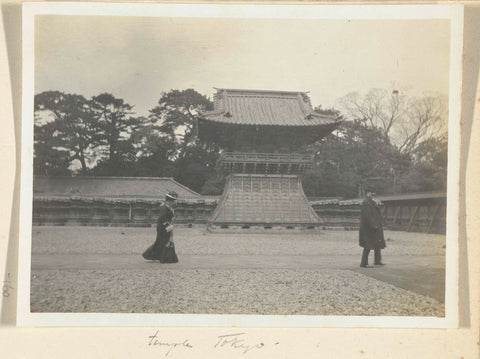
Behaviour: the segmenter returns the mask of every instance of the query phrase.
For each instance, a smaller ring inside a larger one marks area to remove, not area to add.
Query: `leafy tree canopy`
[[[185,155],[187,151],[187,147],[196,139],[198,117],[204,111],[213,110],[213,103],[205,96],[200,94],[191,88],[186,90],[173,90],[167,93],[163,93],[158,102],[157,106],[150,110],[150,120],[154,123],[158,124],[161,132],[171,137],[177,144],[177,154],[180,158]]]
[[[87,162],[94,159],[91,158],[93,149],[100,143],[101,139],[94,116],[88,101],[83,96],[74,94],[67,94],[57,91],[47,91],[35,96],[34,102],[35,118],[35,145],[43,147],[43,150],[37,149],[36,153],[38,165],[37,170],[42,172],[40,163],[42,160],[37,156],[57,157],[52,151],[59,151],[64,152],[62,164],[69,166],[71,161],[75,160],[79,160],[81,164],[83,173],[87,171]]]
[[[174,177],[177,181],[203,194],[219,195],[223,190],[226,176],[215,168],[221,149],[216,143],[202,143],[197,136],[197,121],[204,111],[214,109],[210,99],[192,89],[164,92],[148,117],[135,116],[132,105],[105,92],[88,100],[80,95],[51,91],[35,95],[34,174],[53,175],[69,175],[74,161],[79,161],[82,175]],[[332,134],[313,144],[297,149],[315,154],[315,166],[302,176],[305,193],[312,197],[356,197],[369,188],[378,193],[392,193],[446,190],[448,142],[446,135],[444,102],[440,97],[428,96],[415,98],[382,90],[372,90],[367,95],[351,94],[342,99],[348,107],[341,112],[334,108],[315,107],[316,112],[335,116],[344,119]],[[279,150],[281,143],[273,150]]]

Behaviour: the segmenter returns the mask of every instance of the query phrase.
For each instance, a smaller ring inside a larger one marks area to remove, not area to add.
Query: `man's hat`
[[[166,196],[167,199],[172,199],[174,200],[178,199],[178,194],[174,191],[170,191],[172,192],[169,192]]]

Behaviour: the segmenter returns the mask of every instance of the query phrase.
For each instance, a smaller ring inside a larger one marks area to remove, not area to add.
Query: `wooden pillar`
[[[400,213],[402,208],[399,204],[395,211],[395,213],[393,219],[393,223],[396,224],[397,222],[397,221],[399,214]]]
[[[150,223],[152,219],[152,205],[153,204],[149,203],[146,205],[148,206],[147,209],[147,214],[148,222]]]
[[[413,214],[410,219],[410,221],[407,231],[410,232],[412,227],[413,227],[415,220],[415,219],[417,215],[419,206],[415,206]]]
[[[437,203],[436,205],[432,216],[428,227],[427,229],[427,233],[431,233],[431,230],[439,211],[440,205]]]

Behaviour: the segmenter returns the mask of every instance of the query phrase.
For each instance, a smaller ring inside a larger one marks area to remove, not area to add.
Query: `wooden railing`
[[[254,153],[226,152],[221,155],[220,161],[231,162],[236,161],[245,162],[283,162],[287,163],[291,162],[300,163],[308,163],[313,161],[313,155],[305,154],[289,154],[267,153]]]
[[[225,171],[232,173],[263,174],[300,174],[313,166],[313,155],[297,154],[260,153],[248,153],[226,152],[228,153],[223,153],[217,163],[217,167]]]

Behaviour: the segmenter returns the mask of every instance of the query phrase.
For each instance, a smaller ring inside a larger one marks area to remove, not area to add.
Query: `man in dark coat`
[[[360,267],[367,268],[374,268],[368,265],[368,257],[371,249],[374,249],[374,265],[384,265],[381,260],[381,249],[386,247],[383,230],[382,217],[379,206],[377,204],[373,199],[373,192],[367,192],[366,197],[361,206],[361,213],[359,237],[359,244],[363,249],[362,257]]]

